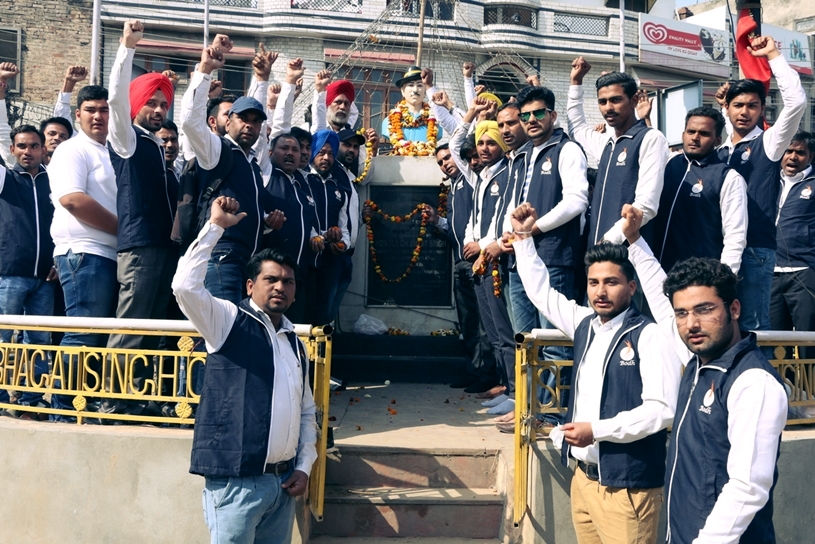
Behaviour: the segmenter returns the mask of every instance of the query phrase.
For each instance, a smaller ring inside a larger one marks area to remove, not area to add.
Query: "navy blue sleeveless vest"
[[[303,177],[295,172],[293,182],[280,168],[274,167],[270,181],[265,190],[272,198],[274,209],[282,210],[287,218],[282,228],[271,233],[268,238],[267,244],[280,249],[295,259],[298,264],[314,262],[314,256],[309,244],[311,229],[319,227],[316,208],[310,187]]]
[[[775,221],[780,187],[780,161],[771,161],[766,155],[762,134],[749,141],[742,140],[734,146],[731,155],[727,147],[723,146],[718,151],[720,158],[738,171],[743,177],[747,185],[748,205],[748,220],[747,247],[776,249]]]
[[[723,488],[728,481],[727,458],[731,447],[728,438],[728,395],[735,380],[744,372],[751,369],[763,369],[781,384],[781,378],[756,346],[756,334],[743,332],[743,339],[728,350],[723,356],[700,367],[696,356],[686,366],[680,384],[676,415],[668,455],[669,476],[666,497],[668,517],[668,543],[689,544],[697,537]],[[769,501],[756,515],[739,541],[743,544],[775,544],[775,535],[772,519],[773,505],[771,488]],[[774,487],[778,476],[776,467],[773,482]]]
[[[489,228],[493,217],[499,209],[501,197],[508,183],[509,173],[507,166],[508,161],[505,157],[501,162],[496,172],[489,181],[482,180],[480,176],[474,193],[478,194],[479,187],[483,184],[488,184],[480,202],[474,202],[473,212],[473,225],[476,225],[476,220],[480,212],[481,220],[479,232],[473,232],[479,239],[490,236],[500,237],[500,233],[490,233]]]
[[[175,211],[176,199],[171,197],[166,170],[166,164],[162,147],[152,136],[139,127],[131,126],[136,136],[136,149],[132,156],[125,159],[118,155],[108,142],[110,158],[116,175],[117,189],[118,240],[117,251],[125,251],[133,248],[150,246],[171,247],[173,243],[171,237]]]
[[[589,227],[588,249],[599,243],[603,236],[620,218],[621,211],[624,204],[631,204],[634,200],[639,174],[639,151],[645,135],[651,130],[641,119],[615,142],[610,139],[606,145],[599,161],[597,178],[592,197]]]
[[[448,242],[453,251],[454,259],[456,263],[465,260],[463,254],[463,242],[467,224],[470,218],[473,207],[474,192],[473,187],[469,184],[464,175],[460,174],[451,184],[448,211],[448,229],[447,234],[448,238]]]
[[[807,267],[815,269],[815,193],[815,174],[813,170],[809,176],[792,187],[783,205],[779,211],[777,225],[777,240],[776,265],[780,267]]]
[[[630,410],[642,404],[642,382],[640,372],[640,354],[639,337],[644,327],[654,322],[641,314],[633,303],[629,308],[623,323],[611,343],[605,358],[600,418],[607,419],[615,416],[620,412]],[[598,442],[600,483],[604,486],[630,488],[655,488],[664,486],[667,431],[663,430],[631,443]],[[574,337],[575,367],[573,371],[573,383],[577,384],[577,380],[583,359],[587,352],[593,337],[591,325],[594,315],[585,318],[577,327]],[[566,422],[572,422],[575,400],[579,390],[570,395]],[[564,442],[561,453],[561,462],[568,467],[570,446]]]
[[[665,172],[663,190],[660,198],[658,215],[653,219],[653,250],[663,269],[669,271],[676,262],[692,257],[706,257],[720,259],[724,244],[720,200],[721,190],[730,167],[713,152],[702,160],[689,161],[684,154],[677,155],[668,161]]]
[[[46,279],[53,265],[53,256],[54,246],[50,233],[54,210],[50,197],[50,187],[48,175],[41,165],[39,173],[33,178],[18,165],[12,169],[6,170],[4,183],[0,196],[0,276],[18,276],[32,278]]]

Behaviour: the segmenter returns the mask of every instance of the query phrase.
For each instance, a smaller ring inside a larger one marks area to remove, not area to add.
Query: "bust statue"
[[[407,70],[402,78],[396,80],[395,85],[399,87],[403,98],[391,111],[382,124],[382,132],[384,136],[388,137],[393,147],[391,155],[412,156],[429,156],[434,154],[437,141],[440,136],[441,130],[431,112],[429,104],[425,100],[426,87],[422,80],[422,69],[417,66],[412,66]]]

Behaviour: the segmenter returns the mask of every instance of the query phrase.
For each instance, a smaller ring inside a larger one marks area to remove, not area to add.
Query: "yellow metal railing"
[[[194,425],[194,411],[201,397],[193,380],[196,367],[207,362],[204,342],[189,322],[184,321],[16,316],[4,315],[0,317],[0,329],[20,331],[71,332],[102,334],[122,334],[166,337],[168,349],[156,350],[111,349],[102,347],[39,345],[0,342],[0,388],[9,394],[10,402],[0,402],[0,410],[19,413],[56,415],[75,419],[76,423],[125,421],[145,424]],[[324,494],[326,449],[329,423],[330,383],[332,348],[332,328],[328,326],[295,325],[295,332],[304,343],[313,369],[313,387],[318,426],[317,459],[312,468],[309,492],[309,504],[315,518],[322,521]],[[106,402],[136,402],[156,407],[147,414],[107,413],[98,411],[99,404]],[[49,402],[54,395],[60,395],[70,408],[60,408],[21,405],[15,401],[25,393],[41,394]],[[45,361],[48,370],[40,374],[36,370],[37,361]]]
[[[535,423],[538,415],[566,413],[567,408],[564,395],[571,389],[571,385],[562,385],[561,374],[572,367],[573,361],[548,361],[541,358],[541,348],[548,346],[572,346],[571,340],[557,330],[534,329],[531,333],[516,334],[515,449],[515,465],[513,521],[518,526],[527,511],[529,494],[529,474],[531,445],[538,440]],[[789,396],[790,415],[786,425],[815,424],[815,359],[797,359],[797,351],[799,347],[815,346],[815,332],[761,331],[757,333],[758,345],[775,347],[774,358],[769,361],[779,372]],[[541,377],[547,369],[555,375],[554,386],[547,385]],[[538,390],[548,391],[550,400],[545,404],[538,401]]]

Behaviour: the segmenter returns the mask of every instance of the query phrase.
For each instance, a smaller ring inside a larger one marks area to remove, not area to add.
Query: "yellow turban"
[[[504,152],[508,152],[508,147],[501,137],[497,122],[493,120],[486,120],[478,123],[475,132],[476,142],[480,141],[481,137],[485,134],[499,145]]]
[[[502,107],[503,103],[495,94],[488,92],[483,92],[478,95],[478,96],[494,102],[496,103],[498,107]]]

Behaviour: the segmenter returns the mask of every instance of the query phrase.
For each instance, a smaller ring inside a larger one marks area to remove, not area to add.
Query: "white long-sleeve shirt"
[[[585,155],[577,144],[568,141],[561,149],[557,167],[560,174],[562,186],[562,198],[552,209],[537,219],[536,225],[541,232],[547,232],[564,224],[585,212],[588,206],[588,196],[587,163]],[[520,201],[509,203],[502,225],[502,232],[512,232],[511,215],[515,207],[526,201],[528,190],[528,185],[522,193]],[[530,182],[535,166],[535,160],[542,149],[546,146],[546,142],[538,146],[533,147],[527,169],[525,186]]]
[[[602,385],[605,378],[605,359],[611,340],[622,325],[626,311],[604,324],[595,316],[591,323],[595,335],[583,359],[575,381],[574,421],[588,421],[591,425],[595,441],[607,441],[619,443],[633,442],[668,427],[673,422],[680,376],[680,361],[672,351],[664,332],[655,324],[646,324],[640,334],[637,348],[640,358],[639,370],[642,382],[642,404],[631,410],[623,411],[608,419],[600,419]],[[514,243],[518,271],[528,298],[549,321],[573,340],[577,328],[584,319],[596,315],[593,310],[568,299],[550,286],[548,269],[538,255],[533,240],[529,238]],[[598,464],[599,450],[596,443],[584,448],[571,448],[571,455],[586,462]]]
[[[483,214],[483,204],[486,191],[491,189],[493,179],[508,167],[506,159],[502,159],[489,167],[485,167],[480,173],[478,182],[475,186],[473,211],[465,229],[464,245],[471,242],[477,242],[482,250],[486,249],[492,242],[496,241],[498,217],[500,208],[500,200],[496,205],[493,215],[488,217]],[[487,234],[481,238],[482,226],[488,223]],[[462,130],[467,127],[466,123],[461,125]]]
[[[728,411],[727,435],[730,445],[727,461],[728,482],[724,485],[706,522],[693,544],[708,544],[737,543],[757,512],[766,504],[772,484],[779,438],[786,423],[788,404],[785,388],[764,370],[752,369],[744,372],[733,381],[727,401]],[[695,357],[679,337],[672,305],[661,289],[666,275],[645,241],[641,238],[629,247],[629,258],[635,267],[653,315],[662,328],[667,327],[672,331],[672,347],[683,362]]]
[[[293,350],[287,336],[293,329],[293,325],[285,316],[281,317],[280,325],[276,330],[268,316],[251,300],[251,306],[262,320],[271,341],[274,355],[274,373],[270,429],[266,463],[277,463],[296,457],[295,469],[310,475],[311,468],[317,457],[316,446],[316,409],[310,387],[303,387],[303,374],[298,356]],[[180,261],[172,285],[179,306],[205,340],[208,353],[217,352],[228,337],[240,309],[233,303],[212,296],[204,287],[207,264],[213,249],[225,230],[208,221]]]
[[[639,169],[638,180],[632,205],[643,211],[642,225],[646,224],[656,216],[662,191],[665,168],[670,154],[667,139],[659,130],[649,130],[643,138],[638,155]],[[615,131],[611,130],[604,133],[598,133],[586,121],[583,108],[583,86],[570,85],[568,93],[567,108],[568,131],[571,137],[581,145],[586,152],[599,161],[610,139],[615,146],[618,139]],[[619,219],[606,233],[598,238],[620,245],[626,240],[622,230],[623,219]],[[605,172],[598,172],[598,177],[605,176]]]
[[[798,130],[800,122],[806,110],[807,98],[798,74],[791,68],[785,58],[780,55],[774,59],[770,60],[769,64],[773,75],[776,79],[782,102],[784,106],[773,126],[765,130],[757,126],[740,141],[749,141],[761,136],[767,157],[772,161],[780,161],[792,138]],[[728,148],[728,157],[732,152],[735,145],[732,141],[732,125],[728,125],[728,137],[720,148]],[[725,111],[724,116],[729,119]]]

